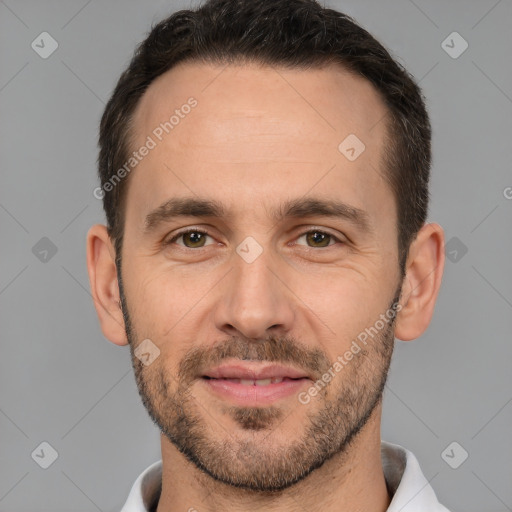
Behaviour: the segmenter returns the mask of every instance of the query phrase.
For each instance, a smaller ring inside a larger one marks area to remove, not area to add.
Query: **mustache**
[[[293,338],[270,336],[263,340],[253,340],[236,337],[220,341],[211,346],[193,348],[186,353],[179,364],[178,377],[181,382],[186,384],[200,377],[209,369],[228,359],[237,359],[247,361],[273,362],[283,364],[288,363],[310,374],[320,377],[328,370],[332,363],[324,352],[319,349],[307,349]]]

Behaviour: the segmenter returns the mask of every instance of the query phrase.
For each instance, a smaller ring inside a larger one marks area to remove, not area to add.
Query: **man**
[[[137,385],[144,405],[161,432],[162,460],[149,467],[136,481],[122,511],[306,511],[431,512],[444,511],[410,451],[380,440],[382,394],[396,337],[405,341],[420,337],[431,320],[444,266],[444,233],[438,224],[426,224],[430,159],[430,125],[421,94],[413,80],[372,36],[344,15],[310,0],[211,0],[195,11],[180,11],[155,26],[120,79],[101,120],[98,197],[102,197],[108,226],[94,225],[87,235],[87,259],[92,293],[104,335],[114,344],[130,346]]]

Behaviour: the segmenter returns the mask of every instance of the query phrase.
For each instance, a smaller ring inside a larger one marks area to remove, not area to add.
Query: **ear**
[[[423,226],[418,233],[415,239],[411,244],[406,264],[406,273],[403,283],[402,294],[400,300],[401,309],[397,317],[395,328],[395,337],[403,341],[409,341],[417,338],[427,329],[432,317],[436,300],[441,284],[445,261],[444,242],[444,231],[438,224],[430,223]]]
[[[115,251],[107,231],[106,226],[98,224],[90,228],[87,235],[87,266],[91,291],[101,328],[105,337],[116,345],[128,345],[126,334],[124,320],[119,302],[120,298],[115,259]]]

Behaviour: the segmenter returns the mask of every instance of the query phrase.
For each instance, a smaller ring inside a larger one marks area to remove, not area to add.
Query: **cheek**
[[[189,324],[194,320],[193,312],[198,308],[200,300],[204,295],[206,290],[210,289],[216,281],[207,274],[203,273],[199,276],[192,276],[189,272],[179,268],[160,268],[152,262],[141,260],[139,264],[133,265],[130,270],[136,278],[131,280],[130,287],[131,293],[127,295],[134,322],[140,332],[153,337],[162,343],[167,339],[173,339],[177,334],[193,327]]]
[[[300,302],[303,316],[309,319],[312,331],[318,333],[318,341],[323,343],[324,349],[328,351],[330,358],[335,358],[347,349],[358,334],[374,324],[381,313],[386,313],[388,290],[384,288],[385,283],[348,269],[340,269],[336,276],[330,274],[324,277],[320,274],[309,278],[302,278],[302,283],[296,282],[297,296],[304,301]]]

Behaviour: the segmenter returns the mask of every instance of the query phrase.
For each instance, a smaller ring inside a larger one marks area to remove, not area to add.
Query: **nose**
[[[219,292],[220,296],[219,303],[215,313],[216,327],[229,335],[241,336],[251,339],[264,339],[271,334],[285,334],[291,330],[294,318],[293,295],[286,283],[286,268],[273,264],[265,251],[253,261],[249,263],[237,254],[233,255],[233,270],[228,273]]]

